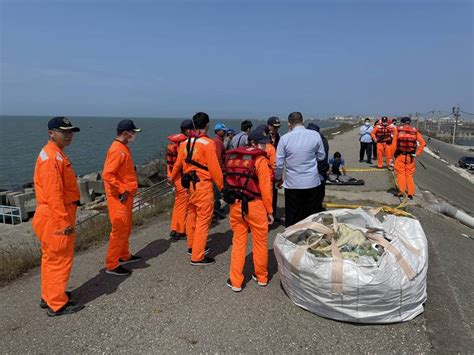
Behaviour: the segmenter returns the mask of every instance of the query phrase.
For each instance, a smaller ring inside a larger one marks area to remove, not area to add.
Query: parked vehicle
[[[463,156],[458,159],[458,163],[459,167],[466,169],[474,169],[474,156]]]

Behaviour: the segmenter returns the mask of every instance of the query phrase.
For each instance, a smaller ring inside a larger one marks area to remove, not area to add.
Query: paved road
[[[428,142],[428,137],[424,136],[425,141],[427,142],[427,146],[435,153],[439,148],[440,153],[440,157],[446,160],[450,163],[454,165],[457,163],[458,159],[462,156],[474,156],[474,152],[468,150],[461,147],[446,143],[436,139],[432,138],[430,142]]]
[[[452,170],[442,161],[433,157],[428,154],[424,153],[418,159],[426,166],[426,170],[418,163],[416,167],[415,182],[421,189],[430,191],[436,196],[441,198],[446,201],[470,214],[474,214],[474,184],[469,181]]]

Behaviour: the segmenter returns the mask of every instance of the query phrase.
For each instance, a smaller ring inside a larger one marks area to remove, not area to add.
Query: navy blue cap
[[[267,120],[267,124],[270,125],[274,127],[280,127],[281,125],[280,119],[274,115]]]
[[[194,129],[194,124],[192,120],[190,119],[186,119],[181,122],[180,128],[181,130],[190,129]]]
[[[235,135],[237,132],[234,128],[228,128],[227,131],[227,133],[230,133]]]
[[[270,143],[271,141],[270,135],[268,133],[263,127],[264,126],[259,126],[248,134],[248,142],[255,141],[262,144]]]
[[[133,121],[129,119],[124,119],[119,122],[117,126],[117,131],[127,131],[140,132],[141,130],[141,129],[136,127]]]
[[[48,130],[60,129],[65,130],[70,130],[73,132],[78,132],[81,130],[77,127],[72,125],[72,124],[68,118],[61,116],[57,117],[55,117],[49,120],[48,125]]]

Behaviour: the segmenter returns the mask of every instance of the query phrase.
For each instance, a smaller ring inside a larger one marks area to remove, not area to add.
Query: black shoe
[[[45,300],[41,298],[39,305],[41,309],[47,309],[48,307],[48,306]],[[68,298],[68,302],[70,303],[74,303],[76,302],[72,301],[72,295],[70,291],[67,291],[65,292]]]
[[[175,239],[176,233],[176,231],[172,230],[169,235],[171,240]]]
[[[363,161],[363,159],[359,160],[359,163],[362,163]]]
[[[215,263],[215,259],[214,258],[206,257],[203,260],[199,261],[192,261],[191,259],[191,265],[196,266],[206,266],[211,265]]]
[[[57,311],[53,311],[51,308],[48,308],[47,315],[50,317],[52,317],[75,313],[83,309],[86,306],[79,304],[73,304],[69,302]]]
[[[413,195],[408,195],[408,199],[413,200]]]
[[[105,272],[106,274],[122,276],[129,276],[131,273],[131,271],[127,269],[120,265],[118,267],[112,270],[106,270]]]
[[[229,278],[226,283],[226,285],[232,289],[232,291],[237,292],[239,292],[243,289],[240,287],[234,287],[231,282]]]
[[[398,197],[400,198],[404,196],[403,193],[397,192],[398,193],[394,193],[393,196]]]
[[[268,283],[268,282],[263,283],[263,282],[258,281],[258,280],[255,274],[252,274],[252,279],[257,282],[258,285],[262,287],[266,287]]]
[[[184,233],[176,233],[173,238],[176,241],[182,240],[186,240],[187,238],[186,234]]]
[[[367,161],[367,164],[372,164],[372,161]]]
[[[120,264],[123,265],[130,263],[137,262],[142,260],[142,257],[135,255],[131,255],[131,256],[128,260],[124,260],[120,258],[119,261]]]
[[[204,255],[206,255],[210,252],[210,248],[206,246],[204,253]],[[192,248],[188,248],[187,253],[190,257],[192,254]]]

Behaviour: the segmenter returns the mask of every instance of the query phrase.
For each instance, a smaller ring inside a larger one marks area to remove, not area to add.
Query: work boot
[[[129,259],[128,260],[124,260],[120,258],[119,257],[119,262],[122,266],[123,265],[130,263],[137,262],[142,260],[142,257],[135,255],[131,255]]]
[[[363,161],[363,159],[359,160],[359,163],[362,163]]]
[[[106,270],[105,273],[107,274],[121,276],[129,276],[131,273],[131,271],[123,267],[124,266],[119,265],[118,267],[112,270]]]
[[[204,255],[206,255],[210,252],[210,248],[206,246],[204,253]],[[192,254],[192,248],[188,248],[187,253],[190,257]]]
[[[413,200],[413,195],[408,195],[408,199]]]
[[[171,240],[175,240],[176,232],[177,231],[172,230],[169,235]]]
[[[188,239],[187,238],[186,234],[184,233],[178,233],[176,232],[173,238],[174,238],[175,241],[184,240]]]
[[[69,302],[57,311],[54,311],[50,308],[48,308],[47,315],[50,317],[52,317],[75,313],[83,309],[86,306],[79,304],[73,304]]]
[[[234,287],[232,284],[230,279],[228,279],[226,283],[227,286],[231,288],[232,291],[237,292],[239,292],[243,289],[240,287]]]
[[[42,297],[39,304],[39,305],[41,309],[47,309],[48,307],[47,303],[46,302]],[[71,303],[75,303],[72,299],[72,295],[70,291],[65,291],[66,294],[68,298],[68,302]]]
[[[215,259],[206,256],[203,260],[199,261],[195,261],[191,260],[191,265],[196,266],[206,266],[211,265],[215,263]]]
[[[262,282],[258,281],[258,280],[255,274],[252,274],[252,279],[257,282],[258,285],[262,287],[263,287],[267,286],[268,282]]]
[[[367,161],[367,164],[372,164],[372,161]]]

